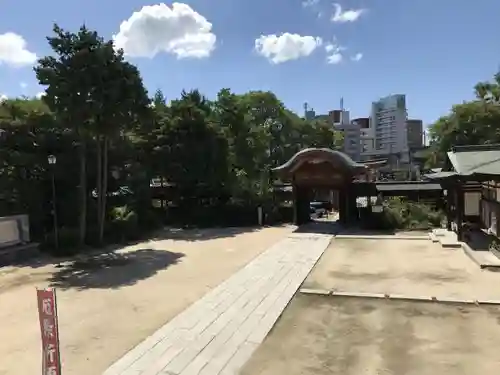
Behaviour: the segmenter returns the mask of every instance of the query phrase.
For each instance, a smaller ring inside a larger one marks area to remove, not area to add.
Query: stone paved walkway
[[[289,236],[265,251],[246,266],[173,319],[111,366],[103,375],[224,375],[237,374],[239,370],[266,336],[314,265],[330,243],[332,236],[325,234],[296,233]]]

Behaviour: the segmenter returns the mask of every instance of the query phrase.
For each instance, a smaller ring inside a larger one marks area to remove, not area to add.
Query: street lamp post
[[[51,175],[52,198],[53,221],[54,243],[56,250],[58,250],[59,246],[58,230],[57,209],[56,195],[55,178],[55,167],[57,160],[56,155],[48,155],[48,162],[50,167]]]

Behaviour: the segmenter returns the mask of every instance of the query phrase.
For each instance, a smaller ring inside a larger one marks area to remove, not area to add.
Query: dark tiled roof
[[[438,190],[442,189],[441,185],[437,183],[421,183],[415,182],[417,183],[400,183],[396,184],[388,183],[376,183],[376,189],[381,192],[386,191],[421,191]]]
[[[437,172],[426,174],[423,175],[424,178],[432,180],[445,179],[451,177],[457,176],[457,173],[452,171],[440,171],[438,172]]]
[[[291,168],[294,164],[298,162],[302,159],[310,156],[317,157],[322,157],[326,159],[332,159],[339,160],[346,166],[351,169],[358,169],[365,168],[364,164],[358,163],[351,159],[348,155],[344,153],[339,151],[326,148],[308,148],[298,152],[284,164],[280,166],[272,169],[278,171],[287,170]]]

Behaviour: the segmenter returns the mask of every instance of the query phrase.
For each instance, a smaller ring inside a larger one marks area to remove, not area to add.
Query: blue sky
[[[337,8],[332,1],[312,0],[305,7],[302,0],[188,0],[174,12],[164,7],[149,8],[150,17],[144,11],[131,19],[133,12],[139,12],[145,6],[159,3],[136,0],[77,0],[63,1],[3,0],[0,15],[0,93],[9,96],[34,95],[42,90],[37,84],[30,62],[35,54],[40,57],[50,52],[44,36],[50,34],[53,21],[65,28],[76,29],[84,22],[108,39],[116,35],[133,63],[138,65],[150,93],[160,87],[169,99],[177,97],[182,89],[197,88],[212,98],[221,87],[228,87],[237,92],[252,90],[272,90],[291,109],[302,114],[303,103],[308,102],[319,114],[338,107],[340,97],[344,97],[345,107],[351,110],[351,116],[367,116],[372,101],[392,93],[406,93],[409,116],[422,118],[427,124],[446,114],[452,105],[471,98],[473,85],[478,81],[490,79],[500,64],[500,45],[498,41],[498,15],[500,11],[500,0],[478,0],[473,3],[460,0],[339,0]],[[260,53],[255,48],[255,42],[262,35]],[[358,61],[351,60],[359,53],[363,57]],[[293,34],[279,39],[283,33]],[[336,22],[331,20],[337,11]]]

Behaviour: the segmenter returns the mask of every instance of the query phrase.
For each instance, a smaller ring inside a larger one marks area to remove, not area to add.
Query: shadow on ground
[[[495,244],[496,238],[494,235],[486,233],[479,229],[473,229],[464,233],[464,242],[468,245],[469,249],[477,253],[490,253],[499,258],[500,258],[500,252],[496,248]],[[500,273],[500,268],[496,266],[494,267],[488,267],[488,266],[483,269],[490,272]]]
[[[154,233],[149,239],[152,240],[163,240],[168,239],[190,241],[204,241],[223,238],[232,237],[245,233],[253,232],[262,229],[262,227],[231,227],[209,228],[164,228]]]
[[[362,236],[381,236],[379,235],[386,236],[395,235],[397,232],[394,230],[378,230],[366,229],[359,227],[345,227],[340,230],[339,234],[343,235]]]
[[[66,289],[70,288],[85,289],[99,288],[104,289],[109,289],[118,288],[135,284],[137,282],[148,278],[160,271],[178,263],[184,254],[162,250],[148,249],[139,249],[139,250],[127,253],[103,253],[90,256],[85,259],[72,261],[61,264],[58,269],[49,280],[51,287]]]
[[[470,248],[474,251],[488,251],[493,243],[494,239],[495,239],[493,235],[490,235],[478,229],[474,229],[469,231],[464,234],[464,240]]]
[[[319,220],[314,220],[310,222],[302,225],[295,230],[295,233],[331,234],[332,235],[336,234],[341,235],[371,236],[378,236],[383,235],[387,236],[391,235],[395,235],[397,232],[393,230],[371,230],[360,228],[361,227],[343,226],[339,221]],[[421,233],[415,233],[416,236]]]
[[[240,234],[254,232],[264,228],[255,226],[256,227],[238,227],[204,228],[179,228],[167,227],[156,231],[149,235],[137,240],[118,244],[113,244],[100,248],[86,248],[77,255],[64,257],[56,257],[40,252],[38,256],[28,259],[11,262],[7,265],[20,268],[24,267],[37,268],[52,264],[57,264],[74,260],[80,257],[90,257],[94,258],[104,254],[110,253],[128,246],[136,245],[150,241],[168,240],[197,241],[205,241],[224,238],[234,237]]]
[[[302,225],[295,230],[294,233],[303,233],[322,234],[326,234],[333,235],[337,233],[342,230],[342,226],[338,222],[334,221],[326,221],[316,220]]]

